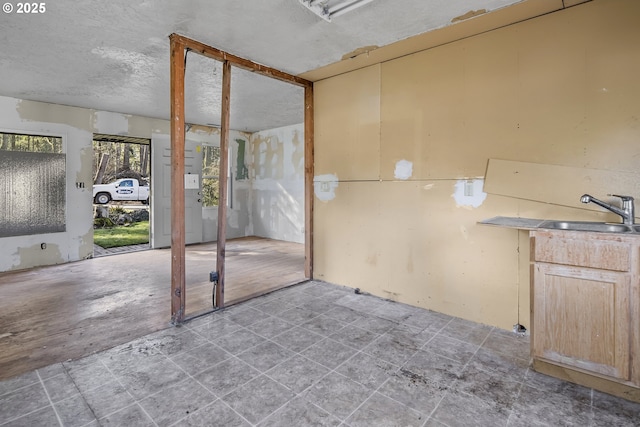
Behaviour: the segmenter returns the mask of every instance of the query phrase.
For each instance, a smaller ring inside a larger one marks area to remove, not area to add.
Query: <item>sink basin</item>
[[[539,228],[553,229],[596,232],[619,233],[631,233],[633,232],[640,233],[640,225],[633,225],[633,226],[622,224],[612,223],[594,222],[572,221],[545,221],[539,225]]]

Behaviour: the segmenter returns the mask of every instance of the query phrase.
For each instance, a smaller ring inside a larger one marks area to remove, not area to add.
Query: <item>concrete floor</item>
[[[79,360],[59,363],[0,382],[0,425],[5,426],[148,426],[458,426],[640,426],[640,405],[533,372],[528,366],[529,347],[528,337],[370,296],[353,294],[353,290],[319,282],[311,282],[290,287],[190,321],[182,327],[167,329]]]

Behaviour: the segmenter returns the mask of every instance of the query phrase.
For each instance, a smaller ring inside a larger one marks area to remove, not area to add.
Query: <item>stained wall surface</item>
[[[315,83],[315,148],[314,277],[352,287],[384,297],[511,330],[517,322],[529,328],[528,240],[525,232],[480,225],[476,222],[498,215],[583,220],[611,220],[599,211],[553,200],[528,200],[526,189],[510,188],[509,195],[485,193],[484,180],[489,158],[556,166],[626,172],[640,171],[640,51],[636,45],[640,37],[640,2],[633,0],[596,0],[547,15]],[[571,183],[539,179],[542,184],[566,190]],[[575,201],[589,188],[576,189]],[[603,188],[603,183],[594,182],[594,188]],[[640,186],[633,195],[640,199]],[[552,188],[539,194],[553,194]]]
[[[252,157],[251,169],[253,173],[251,181],[252,189],[252,215],[253,233],[257,236],[300,243],[304,243],[304,124],[299,124],[253,133],[250,137]]]

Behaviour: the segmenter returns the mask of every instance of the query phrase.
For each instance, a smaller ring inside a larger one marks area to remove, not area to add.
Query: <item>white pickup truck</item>
[[[93,199],[96,204],[105,204],[111,201],[140,201],[144,204],[148,204],[149,198],[149,187],[147,186],[140,185],[137,179],[127,178],[120,179],[108,184],[93,185]]]

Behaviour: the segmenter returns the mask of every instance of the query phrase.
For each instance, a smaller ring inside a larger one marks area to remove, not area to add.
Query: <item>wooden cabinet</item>
[[[630,380],[630,327],[631,323],[629,305],[630,279],[628,275],[623,273],[594,270],[557,265],[537,263],[534,270],[535,306],[534,328],[535,340],[534,356],[595,372],[619,379]]]
[[[532,325],[531,338],[534,369],[634,400],[640,400],[640,263],[639,256],[640,236],[623,236],[612,234],[566,231],[537,230],[532,232]]]

